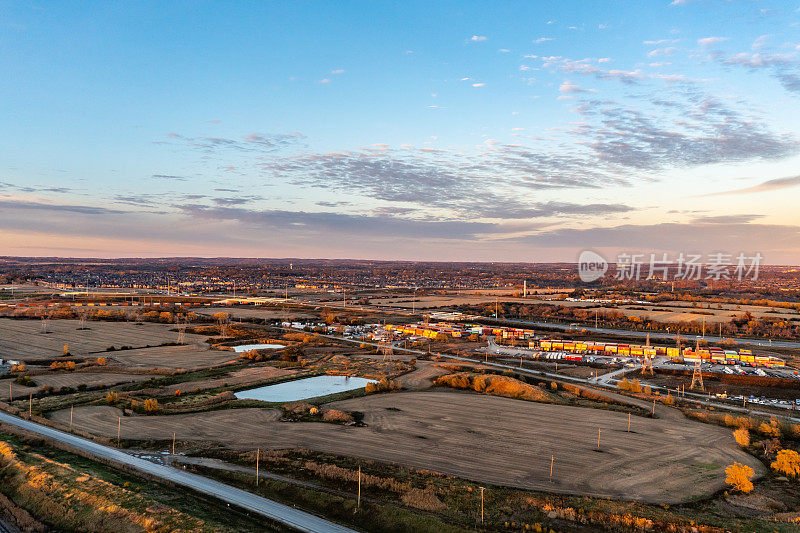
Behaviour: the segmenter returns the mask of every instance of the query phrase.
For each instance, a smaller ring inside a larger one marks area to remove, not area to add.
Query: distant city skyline
[[[0,2],[0,255],[98,257],[218,256],[541,262],[575,261],[582,250],[596,250],[612,261],[616,253],[762,253],[766,264],[800,264],[800,131],[800,4],[774,1],[670,0],[616,4],[577,2],[306,2],[276,3],[212,2]]]

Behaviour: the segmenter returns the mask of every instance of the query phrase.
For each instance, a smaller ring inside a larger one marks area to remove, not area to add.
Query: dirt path
[[[429,469],[478,481],[529,489],[671,503],[708,494],[724,487],[724,467],[735,461],[750,465],[759,475],[765,471],[760,462],[738,449],[729,430],[688,420],[679,413],[659,419],[632,417],[632,432],[627,433],[627,414],[586,408],[533,403],[472,393],[435,390],[375,395],[333,403],[331,407],[364,412],[366,428],[319,423],[281,423],[279,411],[266,409],[238,409],[186,415],[123,417],[121,437],[129,439],[167,439],[176,431],[178,440],[217,441],[235,449],[302,448]],[[78,428],[106,436],[116,436],[119,411],[110,407],[75,408],[74,423]],[[67,423],[69,411],[54,412],[52,419]],[[554,459],[553,483],[548,482],[551,455]],[[601,446],[597,451],[598,428],[601,432]]]
[[[437,377],[449,373],[449,371],[442,368],[433,363],[426,361],[417,361],[417,369],[398,378],[402,384],[404,390],[422,390],[427,389],[433,386],[433,380]]]

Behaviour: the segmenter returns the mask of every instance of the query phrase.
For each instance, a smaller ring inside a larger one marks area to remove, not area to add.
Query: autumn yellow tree
[[[153,412],[158,411],[159,407],[159,405],[156,399],[150,398],[151,399],[146,399],[144,403],[144,407],[147,412]]]
[[[118,400],[118,394],[115,392],[112,391],[108,392],[106,396],[106,400],[108,404],[113,404],[117,402]]]
[[[752,468],[737,462],[728,466],[725,471],[726,475],[725,481],[735,489],[743,493],[748,493],[754,489],[751,479],[754,474],[754,472]]]
[[[732,432],[736,441],[740,446],[745,447],[749,446],[750,442],[749,430],[742,428],[741,429],[737,429]]]
[[[779,437],[781,433],[780,428],[777,421],[773,419],[769,423],[763,422],[759,427],[758,431],[766,436]]]
[[[800,473],[800,455],[797,451],[785,449],[778,451],[776,459],[771,465],[772,469],[789,477],[797,477]]]

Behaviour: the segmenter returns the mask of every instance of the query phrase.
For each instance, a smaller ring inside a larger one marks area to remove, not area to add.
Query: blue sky
[[[581,250],[656,252],[761,252],[770,263],[800,263],[800,221],[794,204],[800,190],[798,114],[800,107],[800,2],[668,0],[629,3],[571,2],[0,2],[0,224],[0,244],[8,255],[137,256],[183,255],[530,261],[574,260]]]

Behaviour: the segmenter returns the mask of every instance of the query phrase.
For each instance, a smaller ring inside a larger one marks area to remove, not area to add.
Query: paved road
[[[69,445],[88,453],[95,457],[123,464],[133,469],[165,481],[174,483],[213,497],[246,510],[264,516],[300,531],[320,533],[355,533],[351,529],[316,516],[222,483],[194,474],[166,466],[160,465],[138,458],[119,450],[64,432],[10,415],[0,411],[0,421]]]

